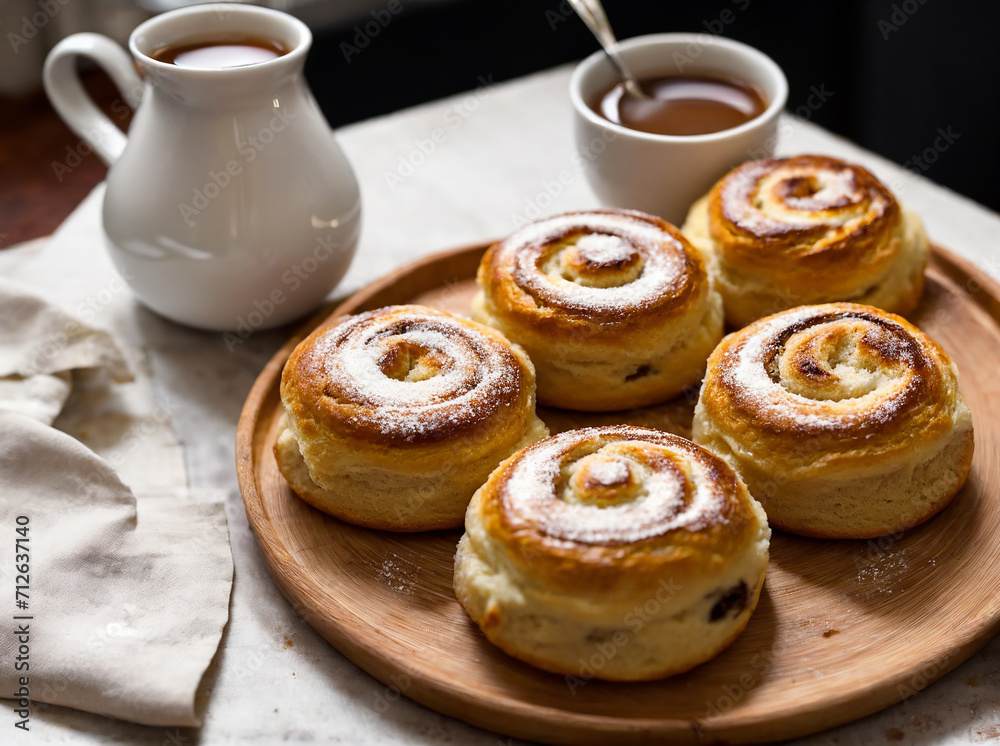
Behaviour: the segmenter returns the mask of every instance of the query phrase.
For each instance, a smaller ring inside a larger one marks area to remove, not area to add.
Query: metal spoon
[[[635,97],[645,99],[651,98],[641,88],[638,82],[620,55],[618,49],[618,42],[611,28],[600,0],[568,0],[569,4],[581,18],[598,40],[622,79],[626,93]]]

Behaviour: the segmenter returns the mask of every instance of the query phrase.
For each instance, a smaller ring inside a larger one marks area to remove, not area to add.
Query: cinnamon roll
[[[923,522],[946,506],[967,479],[973,454],[973,421],[958,387],[958,372],[944,349],[904,319],[869,306],[837,303],[796,308],[762,319],[726,337],[712,355],[695,413],[692,438],[730,463],[764,507],[772,525],[797,534],[825,538],[871,538],[899,531]]]
[[[708,355],[722,335],[721,302],[699,253],[666,221],[637,211],[603,210],[562,214],[527,225],[488,250],[478,270],[479,293],[473,303],[473,318],[498,329],[525,349],[537,368],[539,403],[572,410],[601,411],[635,408],[668,400],[699,381]]]
[[[770,533],[764,513],[737,476],[722,460],[680,436],[632,426],[610,426],[564,432],[528,447],[503,462],[473,498],[466,517],[466,531],[457,548],[454,585],[458,599],[489,640],[509,654],[538,667],[574,677],[624,681],[658,678],[685,671],[719,653],[742,631],[756,606],[767,566]]]
[[[332,327],[318,330],[297,345],[284,368],[279,392],[287,415],[273,451],[282,474],[299,496],[321,510],[351,523],[384,530],[417,531],[459,527],[471,496],[500,461],[522,447],[548,435],[535,413],[535,382],[533,366],[522,350],[493,329],[423,306],[395,306],[348,317]]]
[[[904,315],[917,307],[923,288],[923,272],[928,256],[928,242],[919,218],[901,206],[887,188],[865,168],[828,157],[804,155],[792,158],[749,161],[732,170],[692,207],[681,232],[714,261],[728,325],[738,329],[756,319],[798,305],[840,301],[859,302]]]

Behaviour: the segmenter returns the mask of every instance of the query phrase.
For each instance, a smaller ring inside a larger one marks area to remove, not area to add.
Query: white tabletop
[[[55,707],[42,707],[32,718],[31,742],[59,744],[192,744],[310,742],[357,745],[450,743],[489,746],[518,742],[473,728],[400,697],[350,663],[300,619],[280,594],[256,548],[237,488],[233,454],[237,419],[246,394],[263,365],[289,332],[258,332],[230,354],[221,336],[187,331],[140,310],[140,321],[158,390],[174,402],[173,424],[184,446],[192,486],[225,488],[236,572],[228,628],[203,688],[206,717],[201,730],[144,727]],[[518,219],[598,205],[579,169],[574,166],[571,111],[567,93],[569,68],[561,68],[503,85],[480,87],[474,92],[344,128],[338,135],[361,181],[364,209],[362,242],[355,263],[337,295],[342,296],[398,266],[432,252],[509,233]],[[908,701],[863,720],[796,742],[804,744],[862,744],[898,741],[923,744],[972,743],[999,737],[1000,645],[995,639],[984,651]],[[923,217],[932,240],[973,261],[1000,279],[1000,216],[802,120],[788,118],[784,125],[780,153],[818,152],[840,156],[867,166]],[[53,239],[98,235],[100,188],[88,199]],[[80,252],[102,252],[98,240],[87,240]],[[948,157],[972,159],[957,142]]]

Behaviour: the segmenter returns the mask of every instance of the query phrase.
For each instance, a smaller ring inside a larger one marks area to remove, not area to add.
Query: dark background
[[[813,86],[834,94],[810,118],[817,123],[996,210],[1000,210],[1000,104],[997,77],[1000,72],[1000,3],[942,0],[870,2],[859,0],[716,0],[694,3],[659,0],[604,0],[608,16],[620,38],[663,31],[718,32],[763,50],[784,69],[790,84],[789,110],[794,111],[808,100]],[[476,87],[478,75],[491,75],[498,82],[581,58],[598,49],[595,38],[561,0],[445,0],[428,6],[396,0],[398,9],[361,50],[355,26],[318,32],[307,68],[310,85],[331,123],[337,126]],[[355,55],[344,44],[360,49]]]
[[[816,88],[833,94],[810,115],[811,120],[1000,212],[1000,101],[996,95],[1000,70],[1000,4],[994,0],[703,0],[684,3],[677,0],[604,0],[610,19],[621,38],[663,31],[710,32],[741,40],[766,52],[782,66],[790,82],[789,109],[793,112],[805,105]],[[310,84],[332,125],[338,126],[477,87],[481,75],[498,82],[583,58],[598,48],[594,38],[563,0],[364,0],[378,5],[379,24],[367,12],[337,27],[316,18],[314,46],[306,69]],[[81,143],[53,111],[41,90],[14,98],[0,98],[0,248],[51,233],[105,175],[103,163],[92,154],[58,180],[51,168]],[[106,109],[121,96],[105,74],[93,69],[83,77],[90,95]],[[315,0],[315,11],[346,13],[353,0]],[[354,28],[372,22],[377,32],[356,54],[348,48],[366,42]]]

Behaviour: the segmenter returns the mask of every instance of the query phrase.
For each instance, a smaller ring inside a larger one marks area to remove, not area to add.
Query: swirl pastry
[[[457,547],[454,587],[459,600],[490,641],[511,655],[546,670],[578,677],[625,681],[657,678],[685,671],[719,653],[743,630],[756,605],[767,565],[770,533],[765,514],[738,477],[722,460],[680,436],[632,426],[611,426],[564,432],[530,446],[503,462],[473,498],[466,517],[466,533]]]
[[[274,449],[280,470],[295,492],[314,507],[352,523],[385,530],[416,531],[460,527],[470,498],[499,462],[520,448],[548,435],[544,425],[535,414],[535,383],[533,366],[523,351],[494,330],[427,307],[397,305],[346,318],[334,327],[317,330],[296,347],[283,370],[280,394],[287,415]]]
[[[908,313],[916,307],[923,289],[923,272],[928,256],[928,242],[919,218],[901,206],[892,195],[867,169],[832,158],[804,154],[795,158],[748,161],[729,172],[690,212],[681,232],[715,262],[727,323],[737,329],[760,317],[803,304],[848,301],[872,305],[896,313]]]
[[[539,403],[572,410],[603,411],[632,408],[665,401],[699,381],[709,353],[722,336],[721,298],[715,291],[700,254],[673,226],[658,218],[638,212],[609,210],[569,213],[531,223],[487,250],[477,274],[480,291],[473,303],[473,318],[496,328],[525,348],[537,369]]]
[[[896,532],[923,522],[943,508],[961,488],[969,472],[973,451],[973,421],[958,388],[958,372],[944,349],[902,318],[865,305],[839,303],[796,308],[761,320],[725,338],[712,355],[695,413],[693,439],[720,456],[741,475],[753,495],[763,504],[772,525],[797,534],[825,538],[869,538]]]

